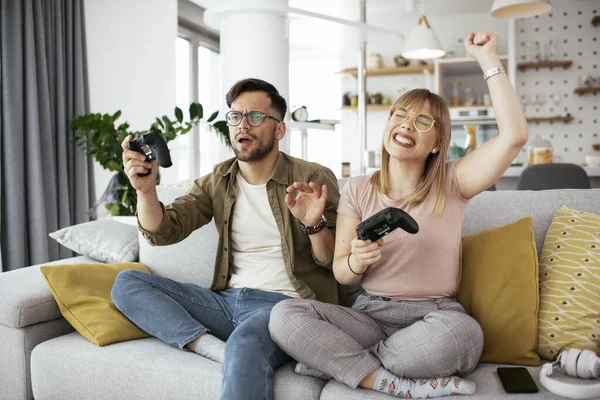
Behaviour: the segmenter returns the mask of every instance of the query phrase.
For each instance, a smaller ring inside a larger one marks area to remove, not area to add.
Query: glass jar
[[[350,163],[348,162],[342,162],[342,177],[350,177]]]
[[[533,165],[549,163],[553,163],[553,148],[551,144],[548,140],[541,136],[537,135],[528,148],[528,164]]]
[[[531,41],[526,41],[524,45],[524,56],[525,62],[530,63],[534,61],[533,48],[533,42]]]
[[[458,81],[453,81],[452,83],[452,87],[451,106],[455,107],[460,106],[461,106],[460,87],[460,82]]]
[[[545,48],[545,59],[552,61],[556,60],[557,58],[557,41],[553,39],[551,39],[546,43]]]

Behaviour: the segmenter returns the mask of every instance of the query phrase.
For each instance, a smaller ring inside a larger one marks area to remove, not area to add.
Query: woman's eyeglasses
[[[274,117],[265,114],[259,111],[251,111],[245,114],[238,111],[230,111],[226,113],[226,121],[228,125],[233,126],[237,126],[241,124],[243,118],[245,117],[249,125],[253,127],[257,127],[261,125],[265,118],[271,118],[278,122],[282,122],[280,120]]]
[[[428,114],[424,113],[419,113],[414,115],[413,122],[414,126],[416,130],[423,133],[429,131],[433,126],[436,122],[432,116]],[[397,106],[393,111],[390,117],[392,119],[398,124],[403,122],[408,119],[409,111],[405,107],[401,106]]]

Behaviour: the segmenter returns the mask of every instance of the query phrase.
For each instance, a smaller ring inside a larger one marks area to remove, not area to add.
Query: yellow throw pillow
[[[481,362],[505,363],[527,365],[539,365],[540,360],[536,352],[538,324],[538,260],[531,218],[525,218],[505,226],[488,229],[462,238],[462,273],[458,299],[465,309],[481,326],[484,336],[484,344]]]
[[[93,343],[100,346],[122,341],[147,337],[149,336],[135,325],[117,309],[111,298],[111,291],[117,275],[120,271],[132,269],[146,272],[150,272],[143,264],[139,263],[125,262],[127,263],[97,264],[98,263],[43,266],[40,269],[52,294],[58,305],[63,316],[80,334]]]
[[[546,236],[540,260],[540,299],[538,353],[544,358],[554,359],[564,350],[569,348],[588,349],[600,354],[600,215],[573,210],[561,205],[556,212]]]

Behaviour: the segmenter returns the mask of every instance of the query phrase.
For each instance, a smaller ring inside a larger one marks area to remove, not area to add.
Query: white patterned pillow
[[[102,220],[93,221],[67,227],[51,233],[48,235],[64,246],[75,252],[106,263],[127,262],[137,261],[139,252],[138,230],[137,225],[126,224],[108,219],[100,219]]]
[[[600,354],[600,215],[573,210],[561,205],[556,213],[546,236],[539,264],[540,298],[538,342],[538,354],[545,359],[555,359],[563,350],[571,348],[588,349]]]

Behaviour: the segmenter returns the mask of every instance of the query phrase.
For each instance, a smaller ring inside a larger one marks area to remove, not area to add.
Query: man
[[[211,173],[195,181],[189,192],[167,207],[158,201],[156,186],[157,164],[144,162],[146,156],[127,149],[128,137],[122,143],[124,169],[138,195],[138,224],[146,239],[153,245],[166,245],[178,242],[214,218],[220,236],[212,286],[208,289],[137,271],[124,271],[118,275],[111,293],[118,309],[143,330],[171,345],[193,351],[223,364],[223,400],[273,399],[273,371],[290,358],[271,339],[268,328],[270,311],[277,302],[291,298],[313,298],[332,303],[338,300],[337,286],[331,270],[334,248],[334,232],[339,191],[334,173],[322,166],[294,158],[279,151],[279,142],[287,132],[284,119],[287,108],[286,102],[273,85],[259,79],[246,79],[235,84],[225,96],[230,111],[226,115],[235,157],[217,165]],[[149,170],[150,176],[138,176]]]

